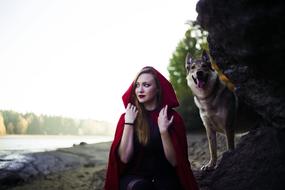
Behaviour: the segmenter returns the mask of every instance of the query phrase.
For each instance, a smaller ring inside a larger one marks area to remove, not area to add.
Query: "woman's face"
[[[140,103],[144,104],[144,107],[148,110],[152,110],[156,108],[157,102],[156,96],[158,91],[156,83],[153,75],[149,73],[144,73],[140,75],[137,80],[136,83],[135,93],[137,98]]]

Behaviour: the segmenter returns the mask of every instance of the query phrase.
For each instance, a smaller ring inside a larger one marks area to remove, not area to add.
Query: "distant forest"
[[[88,119],[86,120],[77,120],[70,118],[63,117],[57,116],[37,115],[33,113],[29,113],[23,114],[13,111],[0,111],[0,135],[13,134],[27,134],[32,135],[30,134],[53,135],[109,135],[113,133],[113,128],[111,124],[107,122]]]

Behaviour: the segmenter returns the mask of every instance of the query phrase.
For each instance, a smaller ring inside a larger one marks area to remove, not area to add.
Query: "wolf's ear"
[[[202,60],[205,62],[210,63],[210,60],[208,55],[206,51],[207,50],[203,50],[202,55]]]
[[[191,54],[188,52],[186,56],[185,62],[185,66],[189,65],[187,64],[192,64],[192,59],[193,61]]]
[[[207,50],[203,50],[202,56],[202,60],[207,64],[212,71],[214,71],[214,68],[213,70],[212,66],[209,56],[206,51]]]

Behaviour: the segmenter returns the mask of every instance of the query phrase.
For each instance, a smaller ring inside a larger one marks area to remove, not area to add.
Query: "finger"
[[[133,104],[132,109],[134,111],[136,111],[136,108]]]
[[[162,114],[165,115],[165,105],[162,109]]]
[[[128,103],[127,105],[127,109],[130,108],[131,104],[132,103]]]
[[[163,113],[163,109],[165,108],[162,108],[159,113],[160,117]]]
[[[164,108],[164,109],[163,113],[166,118],[167,116],[167,104]]]
[[[166,105],[165,108],[165,115],[167,115],[168,105]]]
[[[172,124],[174,117],[175,116],[172,116],[169,122],[169,124]]]

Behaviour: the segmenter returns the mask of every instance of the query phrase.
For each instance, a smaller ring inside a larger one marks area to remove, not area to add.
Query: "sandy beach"
[[[65,163],[66,168],[63,167],[63,171],[54,171],[50,170],[47,175],[41,174],[33,177],[27,178],[24,182],[20,182],[13,184],[13,182],[8,185],[0,185],[1,189],[22,190],[68,190],[72,189],[83,190],[99,190],[103,189],[104,181],[109,150],[111,142],[106,142],[106,143],[79,145],[69,148],[59,149],[52,152],[45,152],[40,154],[49,155],[53,154],[56,155],[61,155],[66,154],[79,156],[76,161],[72,160],[65,155],[61,157],[61,164]],[[199,134],[190,134],[187,136],[188,144],[188,153],[194,175],[197,175],[197,171],[199,171],[200,167],[207,162],[209,158],[207,141],[206,136],[203,132]],[[218,157],[221,158],[221,152],[225,150],[224,136],[218,136]]]

